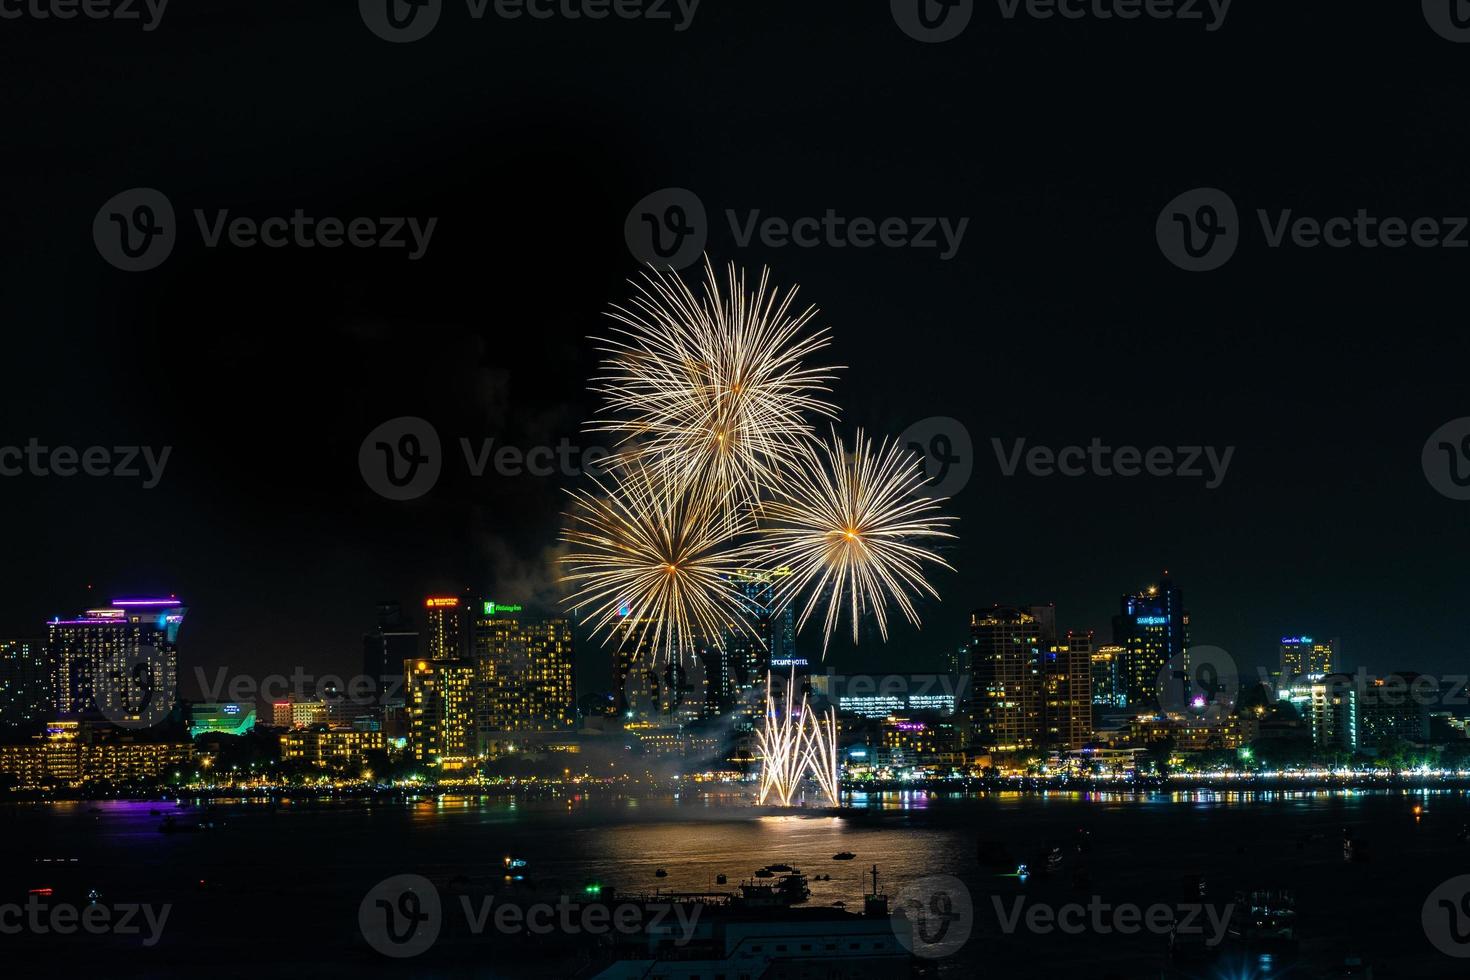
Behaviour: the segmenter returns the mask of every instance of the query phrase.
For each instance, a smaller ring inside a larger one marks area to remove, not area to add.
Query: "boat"
[[[663,878],[667,877],[668,873],[664,868],[657,868],[654,873],[655,877],[659,878]]]
[[[789,873],[794,870],[791,865],[783,863],[778,863],[774,864],[766,865],[766,869],[773,872],[785,873]]]
[[[843,861],[852,860],[857,856],[852,852],[844,851],[833,855],[833,860]]]
[[[727,875],[723,873],[721,873],[716,876],[716,883],[722,885],[727,884],[728,880]]]
[[[755,872],[755,877],[760,878],[773,878],[775,873],[765,867]]]
[[[1290,890],[1270,891],[1236,892],[1233,915],[1229,933],[1232,938],[1253,945],[1296,944],[1296,905],[1294,895]]]
[[[789,874],[785,874],[770,881],[760,881],[748,880],[740,884],[742,902],[748,907],[788,907],[805,902],[810,896],[810,891],[806,877],[796,870]]]

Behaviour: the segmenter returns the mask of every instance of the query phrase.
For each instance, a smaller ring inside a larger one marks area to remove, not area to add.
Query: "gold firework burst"
[[[750,633],[745,604],[734,582],[734,573],[748,563],[747,550],[735,543],[749,528],[749,516],[722,517],[700,496],[667,480],[651,467],[635,464],[605,484],[593,478],[599,492],[571,491],[574,501],[563,536],[571,551],[560,559],[571,567],[563,579],[578,586],[567,602],[574,611],[586,610],[592,633],[619,634],[620,644],[631,644],[655,658],[679,663],[701,638],[718,639],[727,631]]]
[[[924,566],[930,563],[954,570],[921,542],[955,537],[945,529],[954,519],[937,514],[939,500],[919,495],[925,478],[917,459],[887,439],[876,450],[859,429],[852,453],[848,453],[834,428],[830,440],[803,454],[775,498],[757,507],[765,560],[773,567],[789,567],[775,598],[782,607],[804,595],[797,625],[800,630],[825,597],[823,656],[845,606],[851,618],[853,642],[858,642],[859,617],[870,609],[886,642],[888,607],[890,598],[912,624],[920,625],[912,595],[940,596],[924,576]]]
[[[792,312],[796,288],[783,293],[770,285],[766,270],[753,290],[733,264],[729,265],[724,292],[708,259],[700,297],[676,273],[646,272],[627,308],[615,306],[609,315],[622,324],[613,338],[600,341],[607,356],[593,388],[606,397],[606,416],[589,423],[588,429],[618,436],[615,465],[643,464],[659,468],[665,478],[716,502],[725,512],[751,502],[777,481],[780,471],[795,461],[813,433],[807,413],[837,418],[837,409],[823,398],[837,368],[804,366],[805,359],[831,343],[826,329],[806,330],[817,311]]]

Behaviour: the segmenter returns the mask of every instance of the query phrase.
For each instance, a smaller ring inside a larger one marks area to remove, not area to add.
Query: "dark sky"
[[[527,447],[579,436],[603,313],[636,271],[622,228],[633,202],[665,186],[692,188],[712,214],[709,254],[797,283],[832,331],[845,424],[893,434],[930,415],[959,418],[976,444],[975,477],[953,502],[960,537],[920,633],[900,627],[888,647],[836,645],[833,664],[911,670],[963,638],[968,610],[997,601],[1055,601],[1062,626],[1107,630],[1119,597],[1171,569],[1193,615],[1193,640],[1229,649],[1243,665],[1271,661],[1283,632],[1341,636],[1349,665],[1461,671],[1468,504],[1436,493],[1421,470],[1420,447],[1443,422],[1469,415],[1463,299],[1470,250],[1267,248],[1254,211],[1439,218],[1470,214],[1465,168],[1470,49],[1435,36],[1416,4],[1235,4],[1220,31],[1178,21],[1006,21],[986,2],[959,39],[922,45],[902,34],[884,3],[705,1],[686,32],[663,22],[473,21],[452,1],[430,37],[395,46],[368,33],[352,4],[179,3],[152,33],[116,22],[6,22],[0,72],[6,95],[3,444],[172,446],[158,489],[119,479],[0,479],[7,526],[0,629],[22,636],[109,593],[176,591],[190,603],[184,663],[251,673],[355,670],[375,600],[463,586],[526,602],[555,596],[546,563],[568,480],[470,478],[457,449],[459,437]],[[410,263],[402,251],[203,248],[192,208],[262,218],[303,208],[310,215],[438,217],[426,257]],[[1226,480],[1001,477],[990,442],[1236,447]],[[738,246],[724,209],[778,216],[968,217],[962,247],[948,262],[929,249]],[[376,424],[404,414],[431,420],[449,454],[438,486],[416,502],[390,502],[369,491],[357,469],[358,446]],[[110,196],[139,185],[162,189],[180,215],[180,242],[160,268],[128,274],[103,262],[91,238],[92,217]],[[1184,273],[1161,255],[1154,224],[1166,201],[1201,185],[1226,190],[1245,224],[1238,254],[1214,273]],[[606,656],[584,647],[583,689],[606,682]]]

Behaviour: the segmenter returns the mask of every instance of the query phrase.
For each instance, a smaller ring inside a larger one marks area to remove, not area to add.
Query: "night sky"
[[[975,476],[952,503],[960,533],[921,632],[900,626],[888,646],[833,644],[836,668],[920,669],[965,637],[969,609],[995,602],[1056,602],[1060,626],[1108,631],[1120,597],[1171,570],[1192,615],[1192,640],[1226,648],[1242,665],[1273,664],[1283,633],[1341,637],[1348,666],[1461,671],[1469,507],[1430,486],[1419,455],[1431,431],[1470,412],[1462,299],[1470,250],[1268,247],[1254,212],[1447,218],[1470,213],[1464,109],[1470,90],[1470,48],[1435,36],[1417,5],[1236,3],[1220,31],[1181,21],[1005,20],[986,2],[959,39],[922,45],[899,31],[885,3],[705,1],[686,32],[667,22],[471,20],[456,2],[425,40],[389,45],[366,30],[353,3],[171,5],[156,31],[114,22],[5,22],[0,74],[6,93],[3,444],[173,446],[160,486],[113,478],[0,478],[7,524],[0,631],[40,636],[43,621],[125,593],[176,592],[192,607],[181,641],[184,665],[252,672],[355,672],[376,601],[469,587],[507,602],[554,603],[559,593],[549,561],[570,479],[470,477],[457,440],[586,445],[595,336],[637,269],[622,232],[633,203],[665,186],[694,189],[710,213],[709,255],[798,284],[832,331],[844,425],[892,435],[931,415],[961,419],[975,445]],[[438,217],[425,257],[409,262],[403,249],[204,248],[191,209],[251,215]],[[1095,437],[1110,445],[1236,447],[1221,487],[1186,478],[1003,477],[990,442],[1083,446]],[[970,219],[957,255],[946,262],[932,249],[738,246],[723,213]],[[1191,274],[1169,264],[1155,239],[1155,219],[1173,197],[1200,186],[1223,188],[1240,209],[1244,241],[1223,269]],[[162,189],[179,214],[179,244],[158,269],[128,274],[102,261],[90,230],[105,200],[138,185]],[[429,419],[445,444],[444,476],[428,495],[389,502],[366,487],[356,461],[366,433],[397,415]],[[607,684],[607,655],[586,643],[578,656],[582,691]]]

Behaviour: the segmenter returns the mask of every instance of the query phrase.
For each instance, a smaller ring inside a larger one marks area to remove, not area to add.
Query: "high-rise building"
[[[1320,747],[1352,751],[1358,748],[1359,726],[1357,695],[1353,677],[1345,674],[1331,674],[1320,677],[1295,681],[1288,690],[1289,699],[1302,719],[1308,723],[1313,744]]]
[[[1187,652],[1188,640],[1188,620],[1181,593],[1166,570],[1159,584],[1150,586],[1138,593],[1122,596],[1120,614],[1113,619],[1114,644],[1123,647],[1123,683],[1129,707],[1155,705],[1159,702],[1158,680],[1166,665],[1173,662],[1182,664],[1181,676],[1174,680],[1183,685],[1189,684]]]
[[[1336,639],[1318,640],[1310,636],[1298,635],[1282,637],[1280,643],[1280,683],[1287,684],[1299,677],[1315,678],[1333,673],[1337,661],[1336,652],[1340,642]]]
[[[1047,747],[1070,750],[1080,750],[1093,738],[1091,679],[1095,639],[1093,631],[1078,632],[1069,630],[1064,640],[1053,643],[1045,653],[1042,666],[1042,700],[1043,742]]]
[[[461,659],[468,654],[468,603],[457,596],[431,596],[425,599],[426,627],[424,633],[424,654],[431,660]]]
[[[21,639],[17,640],[0,640],[0,732],[11,732],[39,727],[52,713],[49,676],[44,643],[38,640]]]
[[[1360,740],[1363,745],[1373,747],[1397,740],[1420,741],[1428,736],[1429,693],[1436,689],[1433,681],[1414,672],[1398,672],[1370,679],[1361,693],[1358,707]]]
[[[1124,681],[1123,664],[1126,648],[1113,644],[1099,646],[1092,652],[1092,700],[1095,705],[1107,707],[1125,707],[1127,703],[1126,685]]]
[[[1055,641],[1055,610],[1053,606],[1011,607],[997,605],[971,614],[971,685],[970,714],[976,741],[982,748],[996,753],[1038,748],[1042,740],[1041,698],[1043,655]]]
[[[795,619],[792,603],[777,610],[775,598],[780,579],[792,574],[788,568],[770,571],[748,569],[737,571],[731,578],[740,595],[749,630],[727,629],[724,638],[729,675],[717,680],[725,691],[721,701],[741,700],[741,695],[764,683],[767,671],[774,668],[789,669],[797,659]]]
[[[472,692],[474,669],[469,661],[449,659],[417,659],[405,663],[406,706],[409,719],[409,746],[416,761],[449,769],[463,768],[471,763],[476,755],[476,739]]]
[[[521,606],[481,600],[474,620],[472,650],[477,740],[480,754],[490,754],[501,733],[561,731],[574,726],[573,639],[570,623],[563,618],[531,623],[520,621]]]
[[[47,652],[54,711],[63,716],[103,716],[114,722],[144,724],[161,720],[175,705],[178,686],[177,637],[188,609],[175,598],[115,599],[109,607],[90,609],[73,619],[54,618],[48,625]]]
[[[377,605],[376,629],[363,635],[363,672],[376,686],[374,697],[380,703],[386,699],[403,699],[403,664],[420,656],[418,632],[397,601],[380,601]]]

